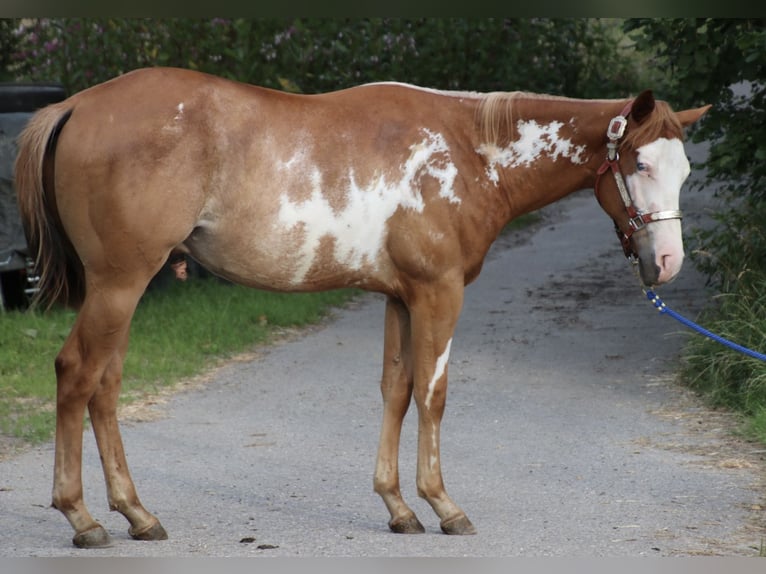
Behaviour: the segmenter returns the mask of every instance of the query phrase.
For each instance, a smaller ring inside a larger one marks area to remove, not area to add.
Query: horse
[[[413,399],[418,412],[416,492],[431,505],[445,534],[475,534],[475,526],[445,490],[440,461],[440,426],[445,406],[449,355],[466,285],[477,279],[490,247],[508,221],[583,189],[592,189],[644,283],[654,287],[676,277],[684,257],[678,196],[690,169],[683,145],[684,129],[698,120],[710,106],[675,112],[649,90],[630,98],[590,100],[517,92],[480,93],[436,90],[397,82],[372,83],[321,94],[292,94],[183,69],[157,67],[136,70],[89,88],[37,112],[20,137],[15,176],[20,214],[41,274],[37,303],[64,304],[79,310],[71,331],[56,358],[56,426],[52,506],[63,513],[73,528],[76,547],[109,546],[111,537],[84,504],[81,469],[83,420],[87,407],[103,467],[109,508],[125,515],[134,540],[160,540],[168,537],[159,520],[143,507],[128,469],[116,413],[131,318],[149,282],[173,253],[187,255],[215,274],[236,283],[267,290],[302,292],[354,287],[385,295],[381,388],[383,414],[373,484],[391,516],[387,526],[395,533],[421,533],[425,528],[401,495],[397,462],[402,423]]]

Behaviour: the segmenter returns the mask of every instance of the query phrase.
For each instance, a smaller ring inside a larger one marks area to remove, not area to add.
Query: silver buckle
[[[646,226],[647,223],[643,220],[644,213],[639,213],[638,215],[628,220],[629,225],[634,232],[638,231]]]
[[[627,119],[620,115],[615,117],[611,120],[607,129],[607,137],[611,140],[615,141],[620,139],[624,134],[627,124]]]

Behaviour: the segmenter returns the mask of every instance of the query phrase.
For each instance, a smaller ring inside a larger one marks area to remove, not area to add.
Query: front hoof
[[[475,535],[477,532],[475,528],[468,518],[463,514],[441,522],[441,529],[445,534],[454,535]]]
[[[112,546],[111,538],[104,528],[100,525],[97,525],[85,531],[77,533],[73,538],[73,545],[79,548],[103,548]]]
[[[168,536],[165,530],[157,520],[154,523],[140,531],[136,531],[131,527],[128,532],[133,539],[143,541],[150,541],[167,540]]]
[[[392,532],[399,534],[422,534],[426,530],[414,514],[408,517],[397,519],[392,519],[389,523],[389,527]]]

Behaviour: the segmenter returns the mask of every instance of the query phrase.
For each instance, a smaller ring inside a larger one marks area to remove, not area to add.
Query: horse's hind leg
[[[75,530],[74,544],[79,547],[95,547],[110,544],[109,536],[100,524],[94,520],[84,503],[81,472],[83,419],[86,406],[89,406],[104,466],[113,470],[106,474],[109,492],[132,492],[133,486],[125,464],[115,413],[122,360],[125,351],[130,321],[145,284],[128,286],[130,282],[124,281],[120,286],[116,280],[102,285],[91,280],[85,300],[69,336],[56,359],[57,391],[57,405],[53,500],[53,506],[62,512]],[[133,510],[131,516],[142,516],[149,513]],[[134,496],[132,508],[140,505]]]
[[[95,391],[99,378],[97,366],[88,361],[84,353],[80,352],[81,315],[76,322],[55,363],[57,384],[54,478],[52,497],[52,506],[63,513],[75,531],[73,542],[77,547],[91,547],[108,546],[111,542],[108,535],[101,525],[93,519],[84,503],[81,472],[83,419],[87,403]]]
[[[106,481],[109,509],[118,511],[126,517],[131,525],[129,533],[135,540],[167,540],[167,535],[157,518],[145,510],[140,501],[129,473],[117,419],[117,408],[122,378],[122,366],[127,348],[127,335],[119,351],[106,368],[100,385],[91,399],[88,406],[92,425],[98,446]]]
[[[389,297],[386,306],[383,373],[381,384],[384,406],[384,410],[374,482],[374,489],[383,499],[391,515],[389,526],[392,531],[398,533],[422,533],[425,529],[401,496],[398,467],[398,455],[402,423],[410,403],[413,383],[412,374],[410,325],[409,312],[401,301]]]

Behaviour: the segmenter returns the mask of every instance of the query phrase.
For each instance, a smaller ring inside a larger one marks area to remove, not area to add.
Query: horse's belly
[[[246,225],[199,226],[184,243],[194,258],[211,271],[237,283],[263,288],[285,291],[305,291],[355,286],[374,288],[385,283],[387,260],[383,247],[384,231],[369,224],[334,225],[324,217],[321,223],[308,221],[289,223],[278,220]]]

